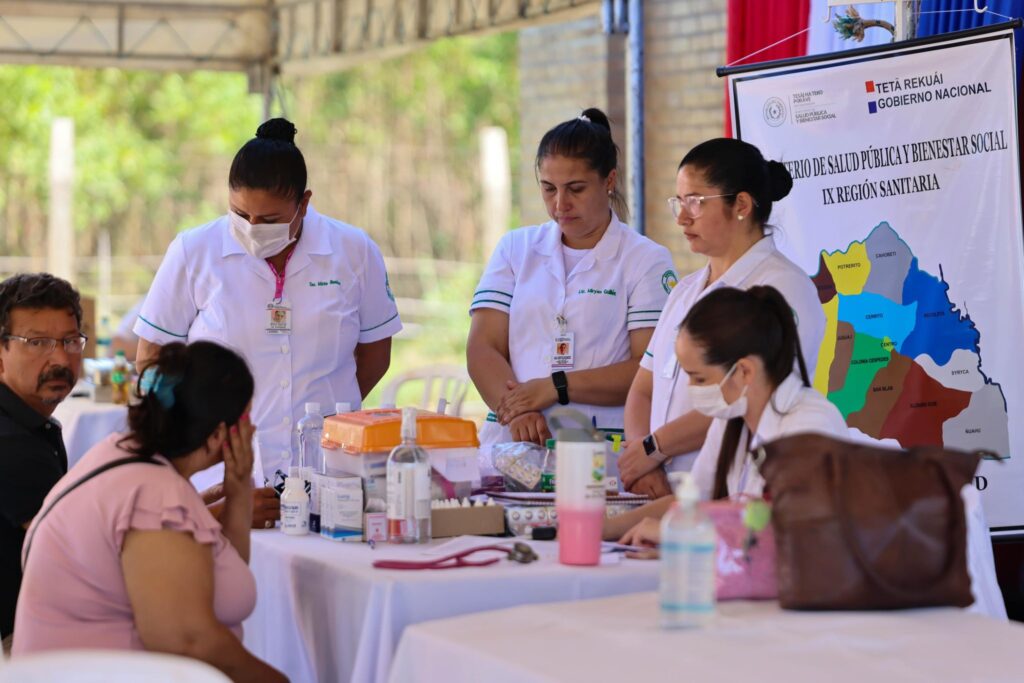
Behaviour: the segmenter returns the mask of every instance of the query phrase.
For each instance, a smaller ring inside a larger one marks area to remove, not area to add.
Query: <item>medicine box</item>
[[[337,477],[329,475],[315,474],[313,486],[318,488],[321,519],[320,535],[329,539],[348,542],[357,542],[363,540],[363,491],[361,477]]]

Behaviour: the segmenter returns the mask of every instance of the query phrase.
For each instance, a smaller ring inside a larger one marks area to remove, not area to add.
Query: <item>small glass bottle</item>
[[[113,404],[126,405],[129,401],[131,378],[130,368],[124,351],[117,351],[115,358],[113,368],[111,375],[112,393]]]
[[[417,408],[405,408],[402,412],[401,434],[402,442],[391,451],[387,461],[387,517],[388,541],[394,543],[428,543],[431,539],[431,466],[426,451],[416,444]]]
[[[544,461],[542,467],[542,472],[540,486],[540,491],[546,493],[554,493],[556,484],[555,478],[556,466],[556,439],[546,439],[546,452]]]

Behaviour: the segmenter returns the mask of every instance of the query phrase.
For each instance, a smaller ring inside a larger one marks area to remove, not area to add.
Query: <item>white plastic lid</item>
[[[285,481],[285,491],[297,491],[305,493],[305,483],[301,477],[295,476],[289,476]]]
[[[320,404],[317,402],[306,402],[305,405],[305,413],[308,415],[313,414],[320,415]]]
[[[407,407],[402,409],[401,437],[404,439],[406,438],[415,439],[417,435],[417,420],[418,410],[414,407]]]
[[[352,408],[351,403],[347,402],[339,402],[335,404],[336,414],[342,414],[352,412]]]

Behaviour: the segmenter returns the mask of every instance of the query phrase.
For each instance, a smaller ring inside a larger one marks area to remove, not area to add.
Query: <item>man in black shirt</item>
[[[47,274],[21,274],[0,282],[0,479],[6,491],[0,496],[0,630],[5,651],[9,651],[18,594],[21,582],[21,553],[25,532],[49,491],[67,470],[67,458],[59,425],[51,416],[55,408],[71,391],[79,376],[85,337],[81,332],[82,312],[79,295],[68,282]]]

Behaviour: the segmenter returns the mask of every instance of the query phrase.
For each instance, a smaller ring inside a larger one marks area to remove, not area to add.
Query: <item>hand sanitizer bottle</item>
[[[391,451],[386,464],[387,488],[387,517],[388,541],[394,543],[428,543],[431,539],[431,466],[426,451],[416,444],[417,428],[417,408],[404,408],[402,412],[401,435],[402,443]]]
[[[676,490],[676,502],[663,518],[661,524],[659,603],[660,607],[660,626],[669,629],[701,626],[715,614],[715,550],[716,538],[713,525],[698,508],[699,492],[694,478],[687,472]]]

